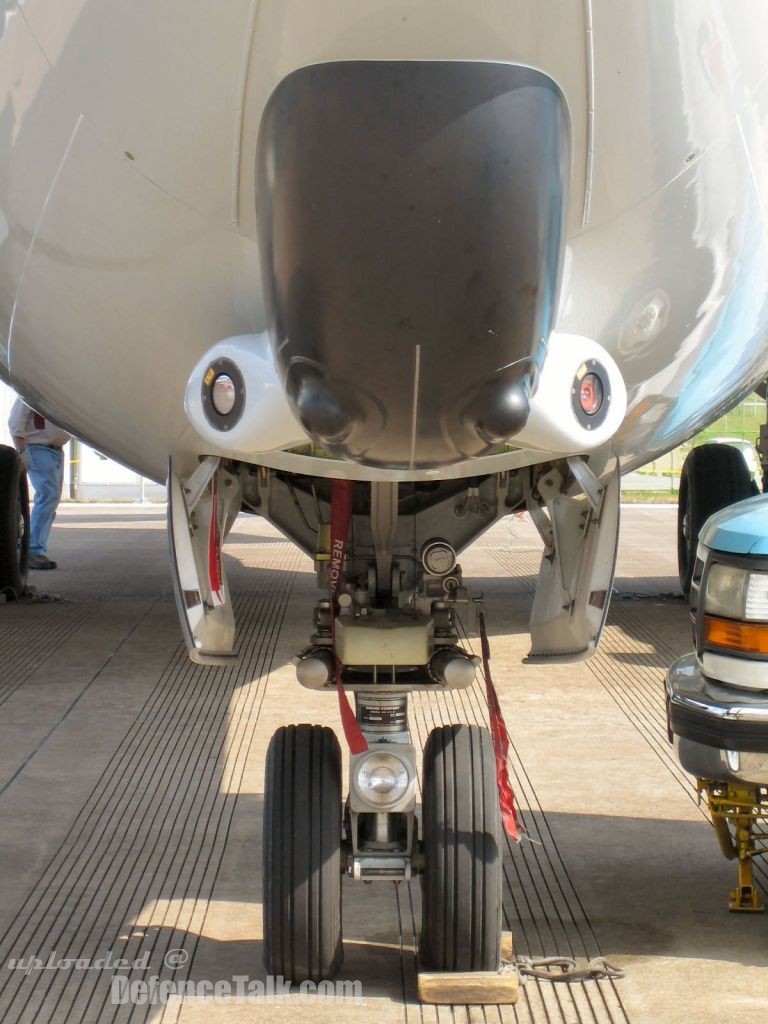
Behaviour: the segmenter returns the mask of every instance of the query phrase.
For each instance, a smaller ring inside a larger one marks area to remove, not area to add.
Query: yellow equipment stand
[[[764,910],[763,899],[754,884],[753,861],[755,857],[768,853],[768,832],[755,830],[758,825],[768,823],[768,787],[752,785],[745,783],[723,783],[710,780],[697,779],[697,787],[700,801],[705,794],[709,810],[721,850],[728,859],[738,859],[738,887],[730,893],[729,910],[739,912],[760,912]]]

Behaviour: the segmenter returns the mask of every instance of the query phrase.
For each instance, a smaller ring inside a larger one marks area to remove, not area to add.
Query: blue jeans
[[[28,455],[28,474],[35,491],[34,503],[31,514],[30,531],[30,554],[43,556],[47,555],[47,543],[56,512],[61,496],[63,483],[64,457],[62,450],[56,450],[40,445],[30,444],[25,447]]]

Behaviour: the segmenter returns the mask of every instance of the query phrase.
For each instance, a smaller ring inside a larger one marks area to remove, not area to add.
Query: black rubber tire
[[[332,729],[311,725],[281,727],[273,736],[267,753],[266,768],[263,845],[263,914],[264,964],[269,975],[281,975],[296,983],[334,978],[343,959],[341,909],[341,754],[338,741]]]
[[[16,450],[0,444],[0,591],[10,600],[18,599],[26,591],[29,559],[29,499],[26,469]]]
[[[732,504],[752,496],[758,493],[743,456],[737,448],[724,443],[712,443],[695,447],[687,456],[681,474],[678,504],[678,525],[677,529],[679,578],[682,591],[687,597],[690,591],[699,537],[702,527],[710,516]]]
[[[425,745],[423,765],[423,819],[424,873],[422,877],[423,913],[419,968],[432,971],[495,971],[500,962],[502,895],[502,827],[491,736],[487,729],[466,725],[451,725],[432,730]]]

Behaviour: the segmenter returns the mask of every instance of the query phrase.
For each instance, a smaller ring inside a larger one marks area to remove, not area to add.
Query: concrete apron
[[[504,916],[521,954],[604,956],[627,970],[624,980],[561,985],[529,981],[514,1008],[421,1008],[416,1001],[414,944],[420,924],[420,886],[344,884],[345,961],[340,978],[361,983],[363,1002],[291,996],[285,1005],[196,997],[140,1006],[116,1002],[111,969],[38,969],[28,958],[121,958],[139,962],[129,980],[265,981],[261,958],[260,854],[264,756],[273,730],[283,723],[313,721],[338,727],[335,699],[300,690],[290,660],[308,636],[315,586],[310,563],[260,519],[240,518],[227,549],[234,591],[252,625],[240,630],[241,663],[231,669],[194,668],[184,656],[169,584],[162,512],[152,509],[83,507],[61,510],[50,550],[62,568],[32,577],[37,586],[64,596],[63,603],[0,607],[0,764],[2,893],[0,897],[0,1015],[6,1020],[62,1021],[417,1021],[763,1022],[768,1008],[768,918],[729,915],[726,901],[736,868],[721,858],[710,825],[696,804],[692,780],[677,768],[665,737],[662,670],[690,645],[684,602],[675,599],[674,510],[626,510],[617,589],[601,653],[584,665],[528,668],[519,663],[527,651],[526,619],[540,548],[529,521],[503,520],[461,559],[466,577],[487,593],[494,675],[513,740],[511,775],[531,838],[505,852]],[[457,696],[412,698],[411,727],[422,744],[431,727],[452,721],[485,722],[485,697],[478,686]]]

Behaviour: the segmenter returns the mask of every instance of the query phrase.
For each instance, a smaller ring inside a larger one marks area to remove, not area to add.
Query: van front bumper
[[[768,786],[768,691],[745,690],[722,684],[703,675],[694,652],[677,660],[669,669],[666,679],[666,699],[668,734],[680,764],[685,770],[698,778],[724,782],[739,782]]]

